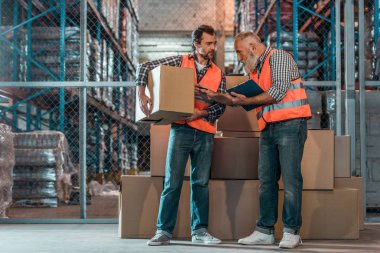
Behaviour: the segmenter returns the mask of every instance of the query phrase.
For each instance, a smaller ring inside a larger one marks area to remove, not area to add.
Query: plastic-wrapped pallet
[[[15,151],[14,186],[13,194],[14,202],[14,206],[21,206],[34,207],[38,206],[53,207],[58,206],[58,198],[64,202],[66,196],[60,192],[67,191],[64,179],[75,171],[70,159],[70,153],[67,141],[63,133],[56,131],[35,131],[37,132],[19,133],[15,134],[14,145]]]
[[[5,218],[7,217],[6,213],[12,202],[12,194],[13,178],[12,176],[13,172],[13,168],[15,161],[14,157],[13,138],[13,134],[9,126],[4,124],[0,124],[0,218]]]

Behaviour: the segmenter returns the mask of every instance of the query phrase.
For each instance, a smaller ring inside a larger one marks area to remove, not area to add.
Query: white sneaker
[[[284,232],[283,235],[283,237],[280,243],[279,242],[279,247],[282,248],[290,249],[295,248],[299,245],[302,244],[302,239],[301,241],[300,235],[291,234],[291,233]]]
[[[151,238],[147,243],[147,245],[152,246],[158,246],[170,244],[170,238],[164,234],[160,232],[157,232],[154,237]]]
[[[239,245],[240,244],[249,245],[267,245],[274,244],[275,242],[274,234],[266,234],[258,231],[254,231],[252,234],[247,237],[238,240]]]
[[[196,243],[213,244],[220,244],[221,242],[221,240],[215,237],[214,237],[207,232],[203,232],[195,234],[192,237],[192,243]]]

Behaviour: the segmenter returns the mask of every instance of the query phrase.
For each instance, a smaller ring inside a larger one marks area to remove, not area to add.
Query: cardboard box
[[[252,132],[243,132],[245,131],[240,132],[236,131],[223,131],[222,134],[223,137],[228,137],[245,138],[259,138],[261,132],[256,131]]]
[[[161,193],[163,189],[163,179],[159,177],[135,176],[121,176],[121,190],[119,200],[119,236],[122,238],[150,238],[155,234],[156,228],[156,223]]]
[[[214,147],[212,164],[211,169],[211,179],[258,179],[258,170],[259,148],[259,138],[245,138],[223,137],[214,137]]]
[[[227,106],[225,111],[218,121],[217,126],[217,131],[259,131],[255,109],[248,112],[246,111],[240,106],[235,107]],[[228,89],[234,86],[244,82],[248,80],[248,76],[226,76],[226,83],[227,81],[226,88]]]
[[[122,238],[142,238],[149,239],[156,233],[156,224],[161,195],[163,188],[163,177],[133,176],[122,176],[121,182],[122,184],[119,200],[119,236]],[[190,185],[188,180],[184,180],[179,205],[176,225],[173,232],[173,238],[190,238],[191,233],[190,224]]]
[[[351,163],[350,159],[351,153],[350,146],[351,148],[350,142],[350,138],[349,134],[344,136],[335,136],[335,175],[333,175],[337,178],[350,178],[351,176],[351,169],[350,167]]]
[[[149,73],[148,84],[148,93],[152,101],[153,106],[152,107],[150,116],[148,117],[142,112],[138,103],[136,103],[136,115],[135,120],[141,122],[145,122],[159,124],[168,124],[184,118],[193,114],[194,110],[194,70],[189,68],[181,68],[161,65],[155,68]],[[138,94],[136,91],[136,101],[139,101]]]
[[[303,191],[302,202],[302,225],[300,233],[302,239],[359,239],[358,208],[358,189],[336,189],[332,191]],[[282,232],[283,228],[282,221],[283,191],[280,191],[279,202],[279,218],[275,228],[275,237],[280,240],[282,237]]]
[[[363,190],[363,181],[362,177],[352,177],[350,178],[335,178],[334,181],[334,186],[336,189],[343,188],[349,188],[358,189],[358,208],[359,222],[359,226],[360,230],[364,230],[364,211]]]
[[[208,229],[211,234],[223,240],[234,240],[242,238],[252,233],[255,227],[256,221],[259,216],[259,198],[258,194],[259,188],[259,180],[210,180],[209,185],[209,200],[210,204],[209,215],[209,227]]]
[[[166,125],[160,126],[152,124],[150,130],[150,168],[151,176],[156,176],[165,177],[165,169],[167,153],[169,136],[170,132],[171,125]],[[190,176],[190,158],[186,165],[185,176]]]
[[[301,166],[303,178],[303,189],[312,190],[330,190],[334,189],[334,132],[331,130],[308,130],[308,136],[305,144],[302,162]],[[279,183],[280,189],[284,189],[283,188],[282,178]]]

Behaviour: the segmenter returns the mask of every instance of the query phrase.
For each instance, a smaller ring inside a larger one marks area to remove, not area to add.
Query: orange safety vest
[[[213,62],[208,69],[206,73],[199,83],[197,81],[196,69],[195,62],[194,58],[190,58],[189,55],[183,55],[182,60],[181,67],[185,67],[194,69],[194,83],[206,87],[212,91],[217,92],[222,79],[222,72]],[[214,134],[216,131],[215,125],[209,122],[202,118],[189,122],[184,121],[186,120],[182,120],[175,122],[178,124],[183,124],[187,123],[190,127],[206,132]],[[199,110],[203,110],[207,108],[213,101],[206,100],[199,96],[195,96],[194,109],[195,111]]]
[[[292,81],[290,87],[287,92],[285,97],[279,102],[264,105],[256,108],[256,111],[259,129],[262,130],[265,128],[267,123],[281,121],[298,118],[311,118],[311,110],[307,98],[306,92],[303,86],[301,78]],[[256,82],[264,91],[268,91],[272,86],[271,71],[270,62],[269,64],[270,56],[277,50],[272,49],[267,56],[263,64],[259,78],[257,70],[250,73],[250,78]]]

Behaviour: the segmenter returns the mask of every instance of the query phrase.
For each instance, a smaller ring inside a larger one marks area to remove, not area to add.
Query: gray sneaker
[[[281,248],[290,249],[295,248],[301,244],[302,244],[302,241],[300,235],[293,234],[285,232],[284,231],[283,237],[279,244],[280,249]]]
[[[275,239],[273,234],[266,234],[258,231],[254,231],[252,234],[244,238],[238,240],[239,245],[240,244],[247,245],[268,245],[273,244],[275,243]]]
[[[217,238],[214,237],[207,232],[203,232],[199,233],[192,235],[192,242],[195,243],[212,244],[220,244],[221,242],[221,240]]]
[[[168,236],[161,232],[157,232],[154,237],[151,238],[147,243],[147,245],[152,246],[157,246],[166,245],[170,243],[170,238]]]

